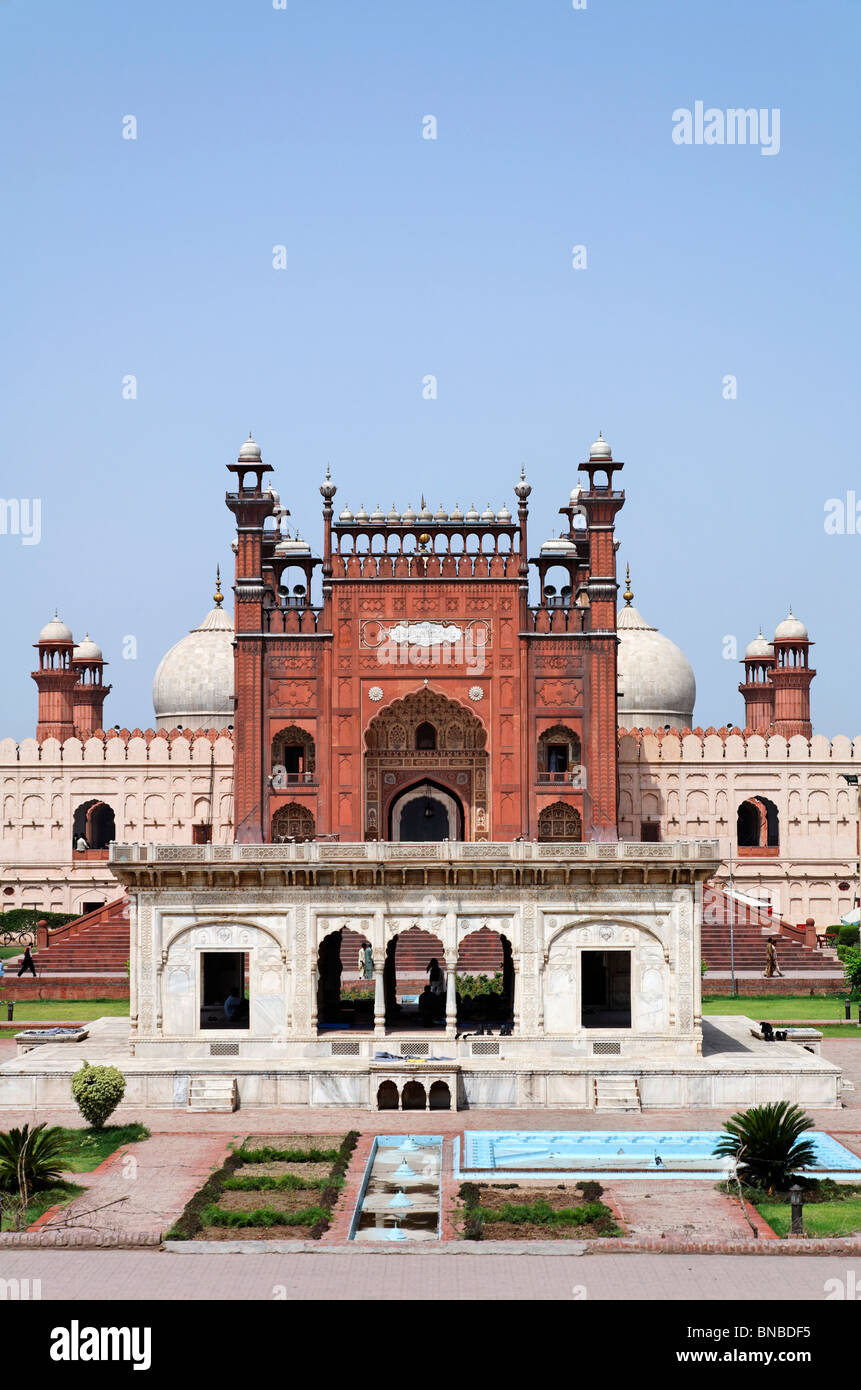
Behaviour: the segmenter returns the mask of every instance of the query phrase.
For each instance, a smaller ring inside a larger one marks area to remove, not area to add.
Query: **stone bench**
[[[18,1054],[21,1055],[41,1045],[63,1043],[80,1043],[88,1037],[88,1028],[57,1028],[25,1030],[15,1035]]]

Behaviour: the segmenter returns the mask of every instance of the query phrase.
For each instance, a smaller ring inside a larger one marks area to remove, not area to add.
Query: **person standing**
[[[764,974],[767,979],[776,976],[782,977],[782,972],[779,967],[776,953],[776,949],[772,940],[768,940],[766,946],[766,968]]]

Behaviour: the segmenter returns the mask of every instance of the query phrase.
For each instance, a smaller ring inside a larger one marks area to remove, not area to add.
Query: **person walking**
[[[17,973],[19,977],[29,971],[35,978],[37,974],[34,961],[29,943],[26,947],[22,963]]]

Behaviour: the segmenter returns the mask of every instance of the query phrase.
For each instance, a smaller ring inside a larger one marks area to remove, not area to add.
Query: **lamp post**
[[[802,1188],[795,1182],[790,1189],[791,1213],[791,1235],[803,1236],[803,1195]]]

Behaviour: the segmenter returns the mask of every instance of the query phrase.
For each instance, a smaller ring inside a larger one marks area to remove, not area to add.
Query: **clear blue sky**
[[[413,502],[507,505],[522,462],[532,483],[532,542],[549,535],[599,427],[625,462],[619,561],[631,563],[637,607],[687,651],[698,677],[696,719],[704,725],[742,718],[738,666],[723,659],[723,637],[771,633],[791,602],[815,638],[814,718],[817,731],[857,733],[859,535],[826,535],[825,501],[858,491],[858,5],[855,0],[591,1],[579,12],[566,0],[289,0],[283,12],[266,0],[147,0],[147,4],[1,2],[4,325],[0,378],[5,426],[3,497],[41,497],[44,535],[38,546],[0,535],[4,653],[1,734],[29,735],[36,719],[32,643],[57,604],[79,639],[87,628],[111,660],[108,724],[150,725],[152,676],[160,655],[209,609],[216,561],[231,566],[226,465],[252,427],[295,522],[312,542],[320,535],[319,480],[331,460],[339,507]],[[780,108],[780,149],[674,144],[671,113],[701,100],[709,107]],[[587,246],[588,269],[571,269],[572,245]],[[437,116],[438,140],[421,139],[422,117]],[[121,659],[124,635],[138,638],[138,660]],[[438,400],[421,399],[427,373],[439,378]],[[138,400],[122,400],[124,375],[137,376]],[[722,399],[724,375],[738,377],[738,399]],[[272,269],[272,246],[287,246],[287,269]],[[124,116],[137,117],[138,140],[122,139]]]

